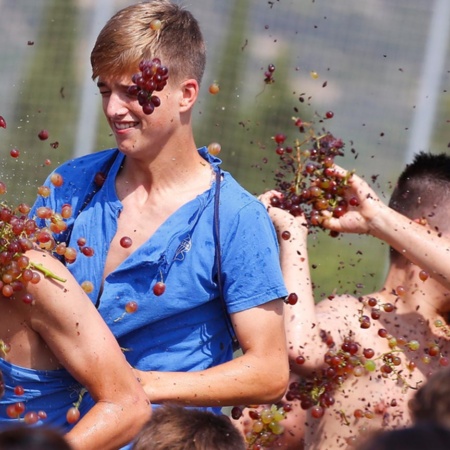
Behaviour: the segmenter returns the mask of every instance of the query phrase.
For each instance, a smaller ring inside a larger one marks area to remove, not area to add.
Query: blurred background
[[[250,192],[257,194],[274,187],[274,173],[279,163],[272,137],[281,131],[293,142],[298,133],[292,122],[292,115],[307,120],[319,120],[332,110],[334,117],[320,124],[345,142],[345,155],[336,162],[364,177],[386,202],[400,172],[417,151],[448,152],[450,139],[450,101],[448,92],[450,77],[450,2],[446,0],[236,0],[176,0],[194,13],[202,27],[208,50],[208,63],[194,119],[198,147],[215,141],[221,144],[223,165]],[[133,2],[126,0],[0,0],[0,115],[6,120],[7,129],[0,128],[0,178],[9,188],[4,200],[14,204],[33,201],[37,188],[57,165],[70,158],[115,146],[101,112],[100,97],[90,75],[89,55],[97,34],[112,14]],[[379,287],[385,273],[387,253],[386,246],[367,236],[343,236],[333,239],[323,231],[310,236],[310,253],[316,300],[332,293],[368,293]],[[270,63],[275,65],[274,82],[266,85],[264,73]],[[214,81],[220,85],[220,92],[212,96],[207,89]],[[43,141],[37,137],[42,128],[48,130],[49,138]],[[11,149],[19,149],[19,158],[10,157]]]

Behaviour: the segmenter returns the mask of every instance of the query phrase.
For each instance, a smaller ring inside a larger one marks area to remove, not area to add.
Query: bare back
[[[360,321],[362,302],[352,297],[340,297],[333,300],[323,300],[317,307],[317,316],[321,329],[331,332],[337,347],[350,332],[354,332],[353,340],[359,344],[358,355],[365,349],[370,348],[374,350],[375,355],[372,359],[376,364],[376,370],[372,372],[365,371],[361,377],[351,375],[334,394],[335,404],[325,409],[324,416],[319,419],[313,418],[309,409],[306,420],[305,435],[306,450],[317,450],[351,449],[353,444],[370,429],[386,429],[403,427],[411,423],[408,407],[408,402],[416,391],[417,387],[427,379],[431,372],[439,369],[439,355],[427,358],[428,349],[433,341],[439,343],[441,354],[447,355],[450,347],[447,337],[442,329],[438,329],[418,311],[407,314],[396,312],[382,312],[379,320],[371,320],[371,327],[362,330]],[[399,366],[392,365],[392,374],[383,374],[380,368],[384,363],[383,356],[389,354],[400,357],[401,362]],[[397,345],[378,334],[379,329],[384,329],[391,336],[397,339]],[[417,341],[421,347],[413,352],[406,343]],[[381,305],[387,301],[387,297],[379,294],[378,299]],[[370,313],[370,308],[364,307],[364,314]]]

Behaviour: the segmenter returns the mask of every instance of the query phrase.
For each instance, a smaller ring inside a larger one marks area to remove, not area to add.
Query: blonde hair
[[[108,78],[122,77],[138,72],[139,62],[144,59],[160,58],[162,64],[169,68],[169,81],[181,81],[185,79],[194,78],[200,84],[204,71],[206,56],[204,40],[198,22],[190,12],[167,0],[155,0],[129,6],[117,12],[106,24],[99,34],[91,54],[92,78],[96,79],[100,76]],[[161,24],[160,28],[153,30],[150,25],[156,20],[160,20]]]

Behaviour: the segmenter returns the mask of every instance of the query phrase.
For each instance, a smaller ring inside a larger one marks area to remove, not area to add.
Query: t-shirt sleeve
[[[279,258],[279,249],[275,230],[265,207],[256,199],[241,208],[235,216],[227,225],[229,229],[224,231],[225,236],[222,242],[222,268],[224,296],[230,313],[237,312],[257,306],[287,295],[282,275]]]

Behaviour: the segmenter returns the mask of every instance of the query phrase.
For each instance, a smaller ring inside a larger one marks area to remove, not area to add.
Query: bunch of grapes
[[[273,405],[260,408],[249,408],[249,417],[252,421],[250,429],[246,434],[245,437],[249,450],[261,450],[265,448],[271,448],[279,436],[283,435],[284,427],[280,422],[286,418],[286,414],[291,410],[290,404],[285,404],[281,406],[273,404]],[[242,416],[242,407],[237,407],[237,406],[232,409],[231,415],[236,420]]]
[[[26,254],[28,250],[36,247],[63,257],[68,264],[76,260],[77,250],[67,246],[63,243],[57,243],[54,237],[54,233],[60,233],[67,228],[66,219],[71,218],[72,210],[70,205],[64,205],[59,214],[47,207],[39,207],[36,211],[37,218],[45,220],[48,226],[39,227],[35,219],[29,217],[30,207],[23,202],[14,208],[0,202],[0,292],[3,297],[10,298],[16,293],[24,290],[27,283],[38,283],[40,279],[39,272],[46,276],[61,281],[65,281],[41,265],[30,261]],[[24,302],[32,304],[34,300],[30,294],[26,294],[22,296]],[[6,193],[6,186],[0,181],[0,193]],[[41,187],[37,191],[46,196],[46,190]]]
[[[138,101],[141,106],[144,113],[148,115],[152,114],[156,107],[160,106],[161,102],[160,98],[152,93],[156,91],[161,91],[166,86],[168,78],[168,69],[166,66],[162,65],[160,59],[155,58],[151,60],[142,60],[139,64],[139,69],[141,72],[137,73],[132,76],[132,82],[135,83],[128,88],[128,93],[131,95],[136,96]]]
[[[311,124],[294,117],[294,124],[302,135],[303,139],[296,139],[293,146],[286,145],[286,135],[279,133],[274,136],[274,140],[277,145],[275,152],[280,158],[280,165],[275,174],[276,189],[283,194],[283,198],[274,197],[270,200],[272,205],[286,210],[295,216],[304,213],[310,226],[320,226],[325,211],[335,217],[340,217],[346,212],[349,205],[357,206],[357,198],[345,199],[345,192],[348,178],[340,176],[333,167],[335,158],[343,155],[344,144],[342,140],[334,137],[331,133],[324,131],[319,136],[313,129]],[[328,112],[326,118],[332,118],[332,112]]]
[[[335,344],[329,333],[322,331],[321,334],[322,340],[326,343],[329,348],[324,357],[325,367],[319,371],[315,372],[308,376],[302,377],[290,384],[286,397],[287,401],[299,400],[301,408],[306,410],[310,410],[312,417],[319,419],[324,415],[325,409],[332,406],[335,402],[334,394],[350,376],[354,376],[359,377],[377,369],[373,360],[374,352],[372,349],[361,349],[359,344],[350,336],[346,337],[340,347],[336,348]],[[301,354],[297,359],[297,364],[303,364],[305,361]]]

